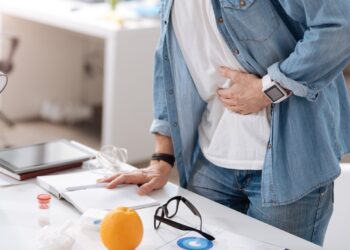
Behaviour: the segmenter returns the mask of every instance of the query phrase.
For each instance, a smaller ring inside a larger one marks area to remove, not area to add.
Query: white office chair
[[[334,197],[335,199],[333,216],[332,216],[327,232],[324,244],[324,249],[337,250],[346,250],[350,249],[350,236],[349,232],[350,220],[350,163],[345,163],[341,164],[342,174],[335,180]]]

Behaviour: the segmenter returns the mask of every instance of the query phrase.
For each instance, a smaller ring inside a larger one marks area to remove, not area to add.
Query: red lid
[[[41,201],[46,201],[51,199],[51,195],[49,194],[39,194],[37,197],[38,200]]]

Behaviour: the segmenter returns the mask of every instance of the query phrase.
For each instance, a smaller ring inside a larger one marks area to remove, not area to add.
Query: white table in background
[[[94,4],[88,4],[70,0],[0,0],[0,15],[6,15],[86,35],[103,39],[105,46],[104,58],[105,62],[104,73],[103,101],[102,144],[111,144],[128,148],[131,162],[146,160],[152,152],[153,146],[153,138],[149,133],[149,129],[152,119],[152,90],[153,54],[159,34],[159,21],[154,19],[143,19],[126,22],[122,29],[114,23],[105,19],[109,12],[108,3]],[[129,134],[131,130],[135,138],[143,138],[143,141],[129,140]]]
[[[255,239],[291,249],[321,249],[318,246],[278,229],[249,217],[170,183],[169,183],[161,190],[155,191],[151,196],[162,204],[175,195],[181,195],[187,198],[195,205],[202,215],[204,228],[209,230],[215,227]],[[35,240],[40,228],[38,224],[38,207],[36,197],[39,193],[46,192],[33,181],[30,181],[25,184],[14,186],[0,188],[0,249],[13,250],[35,250]],[[153,217],[156,207],[151,207],[138,210],[143,222],[144,228],[144,233],[143,240],[138,250],[153,250],[158,248],[178,236],[170,234],[168,225],[161,225],[161,229],[157,231],[153,229]],[[55,226],[59,226],[69,219],[77,224],[80,216],[77,210],[64,200],[60,200],[53,198],[51,204],[50,213],[51,225]],[[88,237],[78,238],[73,250],[95,250],[104,249],[100,241],[97,233],[93,233]],[[198,223],[198,218],[192,215],[185,215],[188,217],[180,217],[189,222]],[[185,210],[184,206],[179,210]]]

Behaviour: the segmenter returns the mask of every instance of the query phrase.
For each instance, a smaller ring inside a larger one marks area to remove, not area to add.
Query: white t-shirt
[[[250,115],[242,115],[232,112],[224,107],[223,103],[219,100],[216,94],[218,88],[227,88],[232,84],[229,80],[222,77],[218,71],[220,66],[225,66],[236,70],[245,71],[235,57],[224,40],[218,29],[211,0],[175,0],[173,4],[172,13],[172,23],[174,31],[185,60],[200,96],[208,103],[199,127],[199,142],[202,152],[208,160],[216,165],[226,168],[248,170],[257,170],[262,169],[264,159],[270,131],[270,125],[267,116],[267,108],[261,111]]]

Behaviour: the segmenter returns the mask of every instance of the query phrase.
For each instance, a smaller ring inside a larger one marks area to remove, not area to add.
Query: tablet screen
[[[66,163],[73,162],[90,158],[90,155],[86,152],[73,145],[69,141],[62,140],[46,143],[33,145],[11,149],[4,150],[0,151],[0,161],[4,167],[10,168],[13,171],[17,172],[24,169],[29,169],[33,168],[38,169],[37,166],[42,166],[42,165],[47,167],[53,165],[68,162]]]

